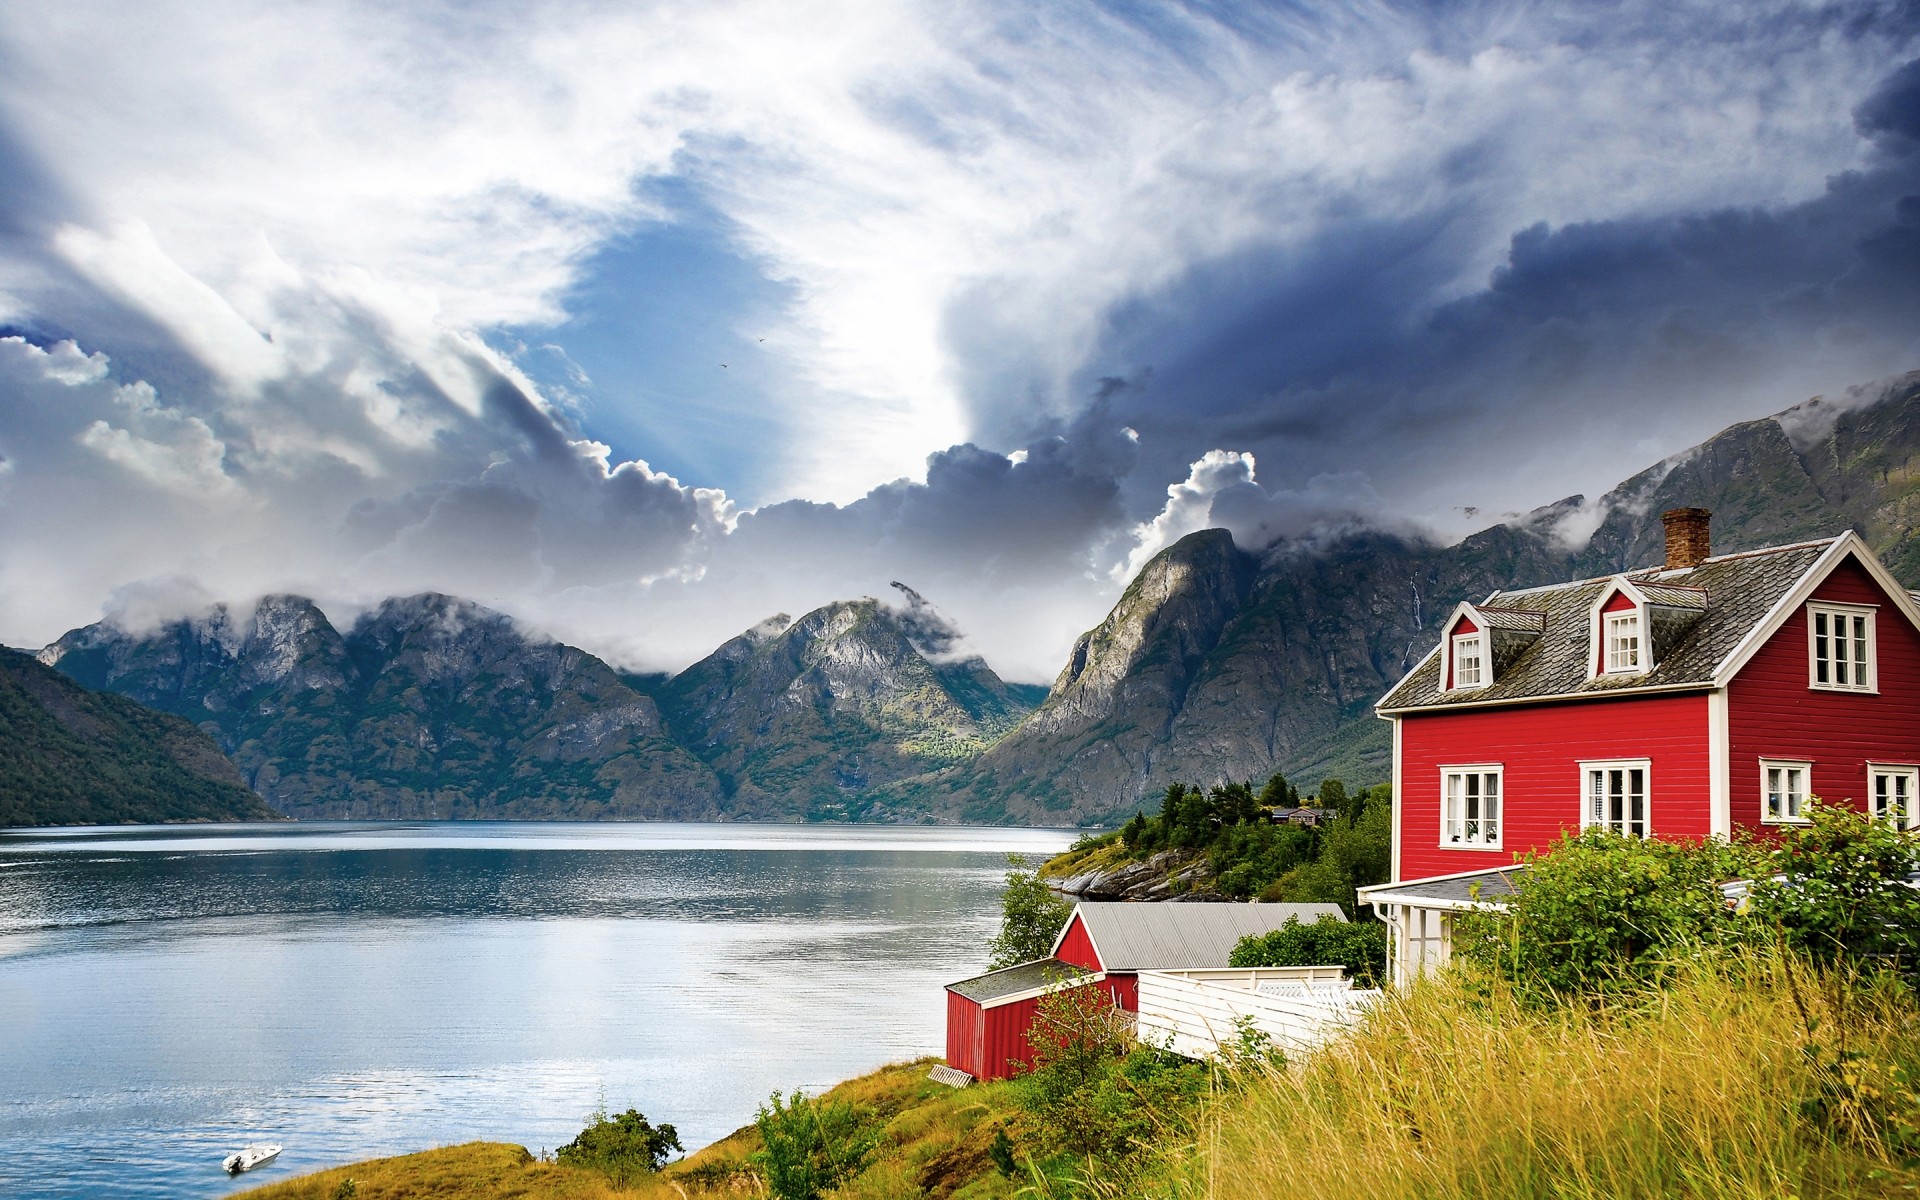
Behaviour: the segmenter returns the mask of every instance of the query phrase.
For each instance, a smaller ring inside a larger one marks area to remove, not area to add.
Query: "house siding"
[[[1071,918],[1054,956],[1065,962],[1095,972],[1104,970],[1095,949],[1082,917],[1076,912]]]
[[[1498,866],[1554,841],[1563,830],[1580,827],[1582,783],[1578,765],[1581,761],[1646,758],[1650,760],[1650,815],[1652,831],[1662,837],[1705,837],[1711,829],[1707,698],[1701,693],[1544,704],[1406,715],[1401,723],[1399,880],[1413,880]],[[1482,763],[1503,767],[1501,850],[1441,848],[1441,767]]]
[[[1032,1048],[1027,1038],[1043,996],[1036,996],[985,1007],[951,991],[947,992],[947,1063],[984,1081],[1011,1078],[1032,1062]],[[1112,979],[1068,985],[1073,987],[1092,986],[1101,989],[1117,1005],[1129,1012],[1137,1009],[1137,979],[1131,975],[1121,979]]]
[[[1763,801],[1759,762],[1762,758],[1811,761],[1810,791],[1826,801],[1864,807],[1868,793],[1867,763],[1920,764],[1920,636],[1897,605],[1858,563],[1848,559],[1813,591],[1812,600],[1878,606],[1875,620],[1877,693],[1846,693],[1810,688],[1807,616],[1804,605],[1795,612],[1729,683],[1728,700],[1730,817],[1735,827],[1760,825]]]

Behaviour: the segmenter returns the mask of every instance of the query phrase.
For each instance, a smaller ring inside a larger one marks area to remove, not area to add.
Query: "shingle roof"
[[[1283,926],[1290,917],[1309,925],[1325,916],[1343,922],[1346,918],[1339,905],[1327,903],[1214,903],[1196,904],[1105,902],[1083,902],[1076,907],[1107,971],[1227,967],[1234,947],[1242,937],[1265,934]]]
[[[1033,991],[1060,982],[1092,974],[1084,969],[1052,958],[1048,958],[1006,968],[947,985],[947,989],[978,1003],[987,1003],[1000,998]]]
[[[1685,571],[1650,570],[1626,574],[1655,604],[1697,609],[1704,590],[1707,607],[1647,674],[1588,678],[1587,655],[1593,651],[1588,619],[1592,605],[1618,576],[1610,576],[1530,589],[1494,592],[1480,607],[1530,610],[1544,613],[1544,632],[1483,688],[1448,692],[1440,687],[1440,655],[1430,654],[1379,701],[1379,711],[1478,706],[1491,701],[1607,695],[1625,691],[1711,684],[1719,667],[1812,567],[1835,538],[1713,558]]]

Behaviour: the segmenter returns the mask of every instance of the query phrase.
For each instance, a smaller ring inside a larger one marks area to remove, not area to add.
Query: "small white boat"
[[[283,1147],[278,1144],[251,1144],[223,1159],[223,1167],[229,1175],[237,1175],[255,1168],[271,1161],[281,1153]]]

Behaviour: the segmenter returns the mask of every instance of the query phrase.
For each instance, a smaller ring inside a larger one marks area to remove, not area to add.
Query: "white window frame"
[[[1874,819],[1884,819],[1885,815],[1882,811],[1882,779],[1904,778],[1906,782],[1906,810],[1895,823],[1897,828],[1908,829],[1920,828],[1920,765],[1879,763],[1868,761],[1868,809]]]
[[[1636,832],[1629,828],[1633,822],[1623,813],[1621,827],[1615,830],[1628,836],[1653,837],[1652,807],[1651,760],[1646,758],[1633,759],[1587,760],[1579,762],[1579,798],[1582,829],[1601,827],[1614,829],[1614,822],[1605,815],[1596,816],[1593,810],[1592,780],[1595,774],[1613,771],[1641,771],[1642,809],[1641,830]]]
[[[1874,693],[1878,691],[1877,662],[1876,609],[1872,606],[1818,602],[1810,602],[1805,606],[1809,655],[1809,688],[1815,690],[1855,693]],[[1860,621],[1864,629],[1864,656],[1856,663],[1851,656],[1844,662],[1829,657],[1829,680],[1820,680],[1822,636],[1817,632],[1821,617],[1827,618],[1827,645],[1831,647],[1831,632],[1835,622],[1846,622],[1848,630],[1842,641],[1858,650],[1859,635],[1855,632],[1854,621]],[[1852,678],[1844,684],[1834,678],[1848,668]]]
[[[1444,849],[1474,851],[1497,850],[1503,849],[1505,793],[1503,764],[1495,763],[1445,765],[1440,768],[1439,825],[1440,846]],[[1451,790],[1449,786],[1450,780],[1456,778],[1476,777],[1480,780],[1479,805],[1481,813],[1485,814],[1486,779],[1493,779],[1494,814],[1490,819],[1483,815],[1477,817],[1453,816],[1450,811]],[[1462,837],[1450,839],[1450,826],[1458,824]],[[1465,837],[1469,823],[1477,826],[1473,841]],[[1488,823],[1493,827],[1491,839],[1485,835]]]
[[[1647,669],[1648,649],[1645,622],[1641,608],[1631,608],[1602,613],[1602,675],[1624,675],[1643,674]],[[1614,646],[1616,625],[1629,621],[1633,623],[1634,661],[1631,665],[1616,666]]]
[[[1759,763],[1760,809],[1761,823],[1769,825],[1804,825],[1811,822],[1807,814],[1807,806],[1812,794],[1811,778],[1812,760],[1760,759]],[[1801,777],[1798,790],[1799,810],[1797,814],[1770,815],[1769,798],[1771,791],[1769,773],[1774,770],[1799,772]]]
[[[1491,682],[1486,650],[1488,640],[1484,631],[1452,635],[1451,641],[1451,690],[1476,690],[1487,686]],[[1462,681],[1461,663],[1463,658],[1463,650],[1470,650],[1475,668],[1475,681],[1470,683]]]

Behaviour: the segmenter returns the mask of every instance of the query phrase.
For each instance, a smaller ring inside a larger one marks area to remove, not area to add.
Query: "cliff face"
[[[19,652],[0,648],[0,826],[259,819],[274,817],[273,811],[244,784],[240,772],[205,734],[178,717],[149,710],[123,697],[92,692]]]
[[[978,658],[947,659],[922,643],[901,616],[873,599],[831,604],[792,622],[782,614],[731,640],[665,685],[659,694],[680,741],[716,769],[729,794],[728,811],[799,817],[842,818],[868,815],[867,794],[881,785],[973,758],[1032,708],[1032,701],[1002,681]]]
[[[387,601],[342,636],[308,599],[268,596],[249,618],[223,608],[137,636],[103,624],[76,630],[42,652],[42,659],[76,679],[192,720],[221,742],[258,790],[289,815],[308,817],[694,818],[719,814],[721,793],[713,773],[670,740],[654,702],[630,688],[603,662],[575,648],[525,633],[504,616],[465,601],[431,594]]]
[[[1493,591],[1654,565],[1665,557],[1660,511],[1693,504],[1711,509],[1717,554],[1857,529],[1909,587],[1920,580],[1920,373],[1867,388],[1843,406],[1815,400],[1768,419],[1735,425],[1702,445],[1632,477],[1592,505],[1577,495],[1443,548],[1372,533],[1313,548],[1275,547],[1253,562],[1219,529],[1191,535],[1150,562],[1102,624],[1082,637],[1042,708],[974,763],[913,784],[913,800],[985,820],[1080,821],[1124,816],[1171,781],[1261,780],[1277,769],[1308,785],[1329,774],[1371,784],[1389,774],[1388,727],[1370,715],[1372,703],[1430,649],[1454,604]]]

